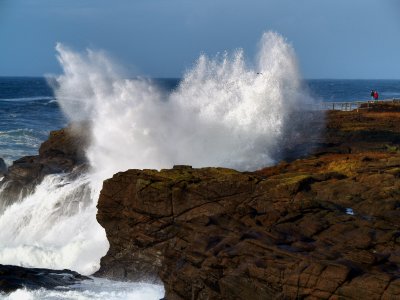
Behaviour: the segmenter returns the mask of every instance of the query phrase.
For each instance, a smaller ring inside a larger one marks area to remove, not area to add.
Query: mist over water
[[[301,78],[293,49],[280,35],[269,31],[262,36],[254,66],[245,61],[243,51],[222,54],[212,58],[202,55],[191,70],[187,72],[178,87],[173,92],[167,92],[149,79],[126,79],[118,73],[118,69],[103,53],[88,51],[82,54],[70,50],[61,44],[57,44],[58,58],[65,73],[55,79],[55,95],[63,111],[70,121],[89,121],[91,142],[86,154],[91,166],[90,174],[83,174],[77,179],[69,179],[68,175],[53,175],[46,177],[33,194],[7,208],[0,218],[0,263],[53,268],[67,268],[89,275],[99,268],[99,259],[106,254],[108,243],[104,230],[96,221],[96,204],[103,180],[120,171],[135,168],[169,168],[176,164],[188,164],[195,167],[216,166],[235,168],[241,170],[254,170],[274,163],[279,158],[279,151],[289,127],[292,131],[298,124],[291,114],[313,101],[302,88]]]

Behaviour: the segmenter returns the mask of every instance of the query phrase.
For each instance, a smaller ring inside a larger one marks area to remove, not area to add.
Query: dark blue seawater
[[[14,160],[25,155],[36,155],[41,143],[46,140],[50,131],[66,126],[67,121],[63,115],[51,89],[44,78],[0,77],[0,155],[9,164]],[[314,98],[323,101],[345,101],[370,100],[370,89],[376,89],[380,94],[380,99],[389,98],[400,98],[400,80],[306,80],[305,82]],[[179,79],[153,79],[157,84],[167,91],[176,88],[179,83]]]
[[[32,155],[36,154],[40,145],[48,136],[50,130],[58,129],[66,125],[66,121],[62,114],[52,91],[44,78],[22,78],[0,77],[0,156],[9,164],[14,160],[25,155]]]
[[[337,102],[365,100],[371,100],[370,94],[371,90],[377,90],[379,94],[379,99],[385,99],[400,98],[400,80],[327,80],[307,80],[306,83],[310,89],[313,96],[317,99],[328,102]]]

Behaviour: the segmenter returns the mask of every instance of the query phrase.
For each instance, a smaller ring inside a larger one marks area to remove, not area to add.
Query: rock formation
[[[25,268],[16,266],[0,265],[0,292],[9,293],[21,288],[36,289],[44,288],[49,289],[60,288],[78,283],[83,280],[92,280],[89,278],[69,270],[56,270],[32,268]]]
[[[0,189],[2,189],[2,199],[0,199],[0,209],[14,202],[32,192],[35,186],[41,182],[45,175],[59,173],[70,173],[74,170],[79,174],[79,168],[84,169],[86,162],[84,151],[88,142],[87,129],[87,124],[81,124],[71,125],[63,129],[50,132],[49,139],[42,144],[39,150],[39,154],[35,156],[27,156],[14,161],[0,184]]]
[[[280,164],[251,173],[241,173],[233,170],[218,168],[194,169],[180,165],[171,170],[131,170],[117,174],[104,182],[98,205],[98,221],[105,228],[111,249],[102,260],[98,275],[117,279],[133,280],[147,278],[164,282],[167,300],[184,299],[400,299],[400,293],[400,196],[400,113],[393,111],[360,110],[360,112],[329,112],[323,135],[311,141],[318,145],[314,154],[306,158]]]
[[[7,166],[3,158],[0,158],[0,176],[7,174],[8,170]]]

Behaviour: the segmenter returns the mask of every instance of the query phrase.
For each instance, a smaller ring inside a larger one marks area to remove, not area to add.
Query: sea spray
[[[96,205],[102,182],[117,172],[132,168],[168,168],[176,164],[189,164],[196,167],[211,166],[233,167],[242,170],[252,170],[274,163],[279,157],[279,153],[288,128],[296,128],[298,122],[291,116],[296,109],[300,109],[311,100],[303,90],[294,51],[279,34],[268,32],[262,37],[255,67],[250,67],[244,59],[243,51],[239,50],[232,54],[227,53],[213,58],[201,56],[193,68],[187,72],[179,86],[172,92],[162,91],[149,79],[125,79],[119,76],[113,63],[102,53],[89,51],[85,54],[76,53],[59,44],[57,48],[59,61],[64,70],[64,74],[56,78],[55,93],[61,107],[70,121],[89,121],[92,141],[86,153],[92,170],[87,174],[83,174],[77,179],[70,180],[67,174],[47,176],[31,195],[9,207],[0,217],[0,263],[53,268],[68,268],[88,275],[99,267],[99,260],[107,252],[108,244],[104,231],[96,221]]]
[[[262,36],[256,67],[252,68],[246,64],[242,51],[238,50],[232,55],[226,54],[212,58],[202,55],[192,70],[187,72],[177,89],[171,93],[162,93],[152,81],[140,79],[128,80],[119,78],[112,65],[103,54],[90,51],[85,55],[75,53],[59,44],[57,48],[60,61],[66,72],[57,79],[59,88],[55,92],[64,110],[72,121],[87,119],[92,123],[92,142],[87,152],[94,173],[100,180],[111,176],[115,173],[130,168],[169,168],[176,164],[189,164],[195,167],[214,166],[232,167],[241,170],[253,170],[273,163],[279,157],[275,156],[285,133],[285,126],[292,112],[310,100],[301,87],[301,81],[293,49],[280,35],[269,31]],[[296,121],[291,119],[291,127],[296,126]]]
[[[105,236],[104,231],[96,221],[95,217],[96,211],[96,202],[92,200],[98,194],[91,188],[88,176],[82,176],[77,179],[70,180],[68,175],[62,174],[46,176],[42,183],[37,187],[34,193],[28,196],[20,202],[16,202],[6,210],[0,218],[0,239],[1,243],[0,250],[0,262],[28,267],[43,267],[56,269],[65,268],[72,269],[84,274],[91,274],[99,268],[99,260],[106,253],[108,246]]]
[[[164,294],[164,290],[162,286],[152,284],[125,282],[119,282],[97,278],[92,281],[86,280],[80,283],[70,287],[66,290],[62,288],[54,290],[41,289],[37,290],[29,290],[25,289],[16,291],[8,295],[0,295],[0,299],[9,300],[43,300],[68,299],[91,300],[95,299],[100,300],[157,300],[163,298]]]

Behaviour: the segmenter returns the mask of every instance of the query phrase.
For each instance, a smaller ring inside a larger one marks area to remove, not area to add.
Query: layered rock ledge
[[[400,132],[400,113],[392,110],[383,112],[372,110],[356,112],[330,112],[323,130],[324,134],[311,142],[319,145],[312,156],[288,163],[282,162],[276,166],[251,173],[241,173],[233,170],[218,168],[194,169],[180,165],[171,170],[131,170],[117,174],[104,182],[98,205],[98,221],[105,228],[111,249],[102,260],[98,275],[116,279],[134,280],[146,278],[164,282],[167,300],[182,299],[400,299],[400,293],[400,158],[399,150]]]

